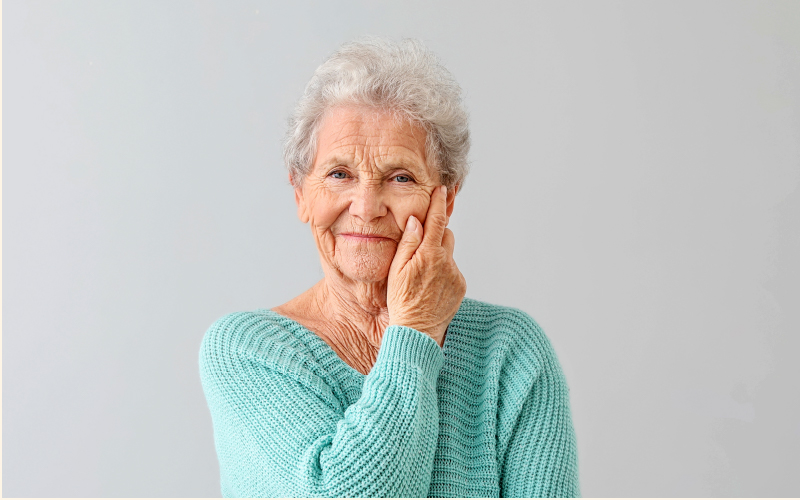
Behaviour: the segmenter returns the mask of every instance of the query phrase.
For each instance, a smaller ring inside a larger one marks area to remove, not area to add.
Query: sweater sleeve
[[[223,497],[425,497],[429,489],[437,440],[439,420],[436,385],[444,359],[441,350],[434,340],[419,331],[399,326],[389,326],[385,332],[376,362],[364,383],[360,399],[345,409],[330,386],[295,356],[281,349],[254,349],[230,348],[223,333],[212,329],[226,328],[216,323],[206,336],[201,353],[201,374],[214,426],[215,442],[220,463]]]
[[[530,367],[534,375],[510,435],[501,466],[501,497],[580,498],[577,449],[569,402],[569,390],[561,367],[549,341],[531,318],[527,317],[525,322],[529,328],[528,335],[521,335],[527,351],[532,353]]]

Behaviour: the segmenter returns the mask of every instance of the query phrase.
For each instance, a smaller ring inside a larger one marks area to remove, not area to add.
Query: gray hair
[[[468,115],[462,100],[460,87],[451,74],[422,42],[412,39],[405,39],[398,43],[383,38],[367,37],[344,44],[315,71],[289,121],[289,127],[284,140],[284,160],[294,185],[300,185],[311,170],[316,153],[318,127],[328,111],[337,106],[366,106],[394,112],[397,116],[422,127],[426,133],[426,158],[431,167],[438,169],[441,182],[451,190],[457,184],[460,192],[469,168],[467,157],[470,146]]]

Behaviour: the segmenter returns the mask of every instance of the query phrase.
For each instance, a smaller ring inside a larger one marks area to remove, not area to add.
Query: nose
[[[359,218],[366,224],[376,218],[387,215],[387,207],[384,205],[382,191],[379,186],[364,183],[357,188],[352,197],[349,210],[350,214]]]

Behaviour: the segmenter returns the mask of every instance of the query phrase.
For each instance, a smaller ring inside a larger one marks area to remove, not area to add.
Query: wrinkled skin
[[[426,163],[424,130],[405,121],[398,121],[392,114],[368,108],[341,107],[331,110],[322,123],[318,135],[318,147],[312,170],[299,185],[293,182],[300,221],[309,224],[317,245],[325,277],[307,292],[274,310],[299,322],[322,337],[343,360],[362,373],[368,373],[374,363],[385,329],[391,324],[409,326],[429,335],[442,346],[447,326],[457,310],[467,286],[453,259],[453,233],[446,226],[452,213],[458,186],[445,195],[441,192],[438,172]],[[406,224],[412,215],[423,225],[403,236]],[[378,241],[346,237],[345,232],[386,237]]]

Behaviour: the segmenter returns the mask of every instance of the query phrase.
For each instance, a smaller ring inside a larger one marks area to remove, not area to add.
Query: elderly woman
[[[200,354],[201,376],[213,422],[224,497],[570,497],[579,495],[576,448],[567,387],[559,362],[546,336],[530,316],[519,310],[465,298],[466,282],[453,259],[454,235],[447,225],[466,175],[469,132],[459,86],[437,59],[420,42],[367,39],[345,45],[317,69],[295,111],[285,143],[285,158],[301,221],[311,225],[325,277],[303,294],[275,308],[228,314],[213,324],[205,335]]]

